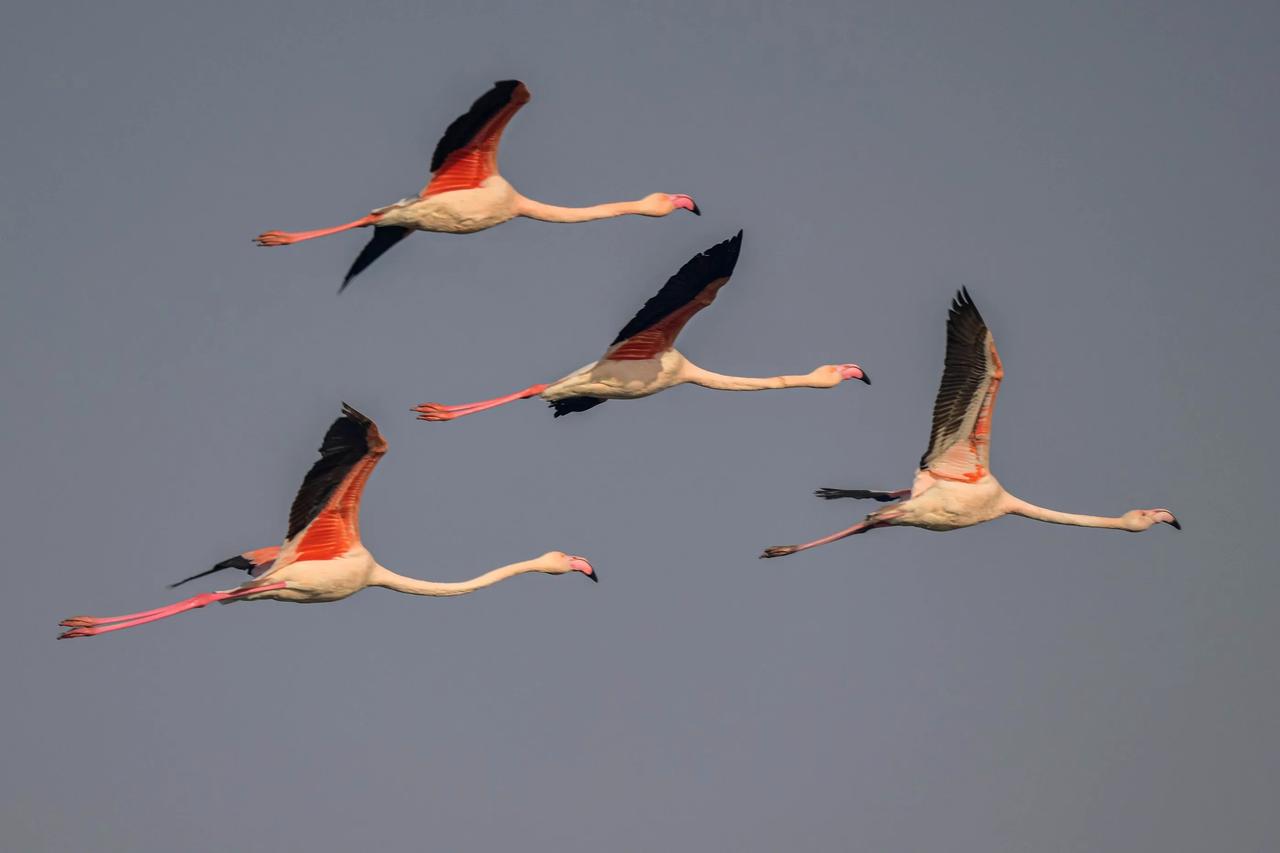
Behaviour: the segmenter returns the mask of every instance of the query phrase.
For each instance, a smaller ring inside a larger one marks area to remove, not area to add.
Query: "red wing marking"
[[[606,352],[604,358],[611,360],[639,360],[650,359],[672,348],[678,335],[693,316],[713,302],[719,289],[730,280],[727,276],[712,281],[690,301],[648,327],[613,345]]]
[[[274,561],[282,547],[277,545],[261,548],[246,552],[242,556],[257,566]]]
[[[302,533],[299,538],[294,561],[331,559],[347,553],[360,541],[358,518],[360,501],[365,483],[385,451],[385,442],[376,433],[376,427],[372,427],[377,443],[370,441],[370,452],[353,467],[333,494],[324,508]]]
[[[347,553],[358,540],[358,534],[352,537],[350,527],[340,513],[334,510],[326,509],[316,517],[304,532],[298,542],[293,561],[298,562],[310,560],[330,560]]]
[[[446,192],[480,187],[482,182],[498,172],[497,157],[502,134],[508,122],[522,106],[530,100],[529,90],[522,84],[518,84],[513,91],[509,102],[481,127],[468,143],[448,155],[419,196],[424,198]]]
[[[344,404],[342,417],[335,421],[326,434],[319,459],[305,478],[291,510],[289,537],[277,555],[269,575],[283,566],[302,560],[329,560],[347,553],[359,543],[359,505],[364,485],[388,447],[373,421]]]

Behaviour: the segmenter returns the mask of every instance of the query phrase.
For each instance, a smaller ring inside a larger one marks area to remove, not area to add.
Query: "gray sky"
[[[1262,851],[1278,844],[1280,678],[1273,492],[1277,344],[1279,12],[1266,3],[608,4],[257,3],[23,4],[0,31],[4,302],[0,321],[6,593],[0,601],[6,723],[0,736],[0,846],[13,851],[680,851]],[[603,581],[528,576],[461,600],[427,600],[375,591],[319,608],[268,603],[212,609],[90,642],[54,643],[59,617],[140,610],[175,599],[163,585],[243,549],[278,543],[293,493],[344,398],[377,419],[392,448],[365,493],[363,537],[382,563],[409,574],[453,580],[557,547],[590,556]],[[810,539],[852,523],[868,506],[811,498],[813,487],[905,487],[926,441],[949,297],[968,284],[996,337],[1008,372],[995,421],[994,470],[1010,490],[1040,505],[1098,514],[1169,505],[1186,525],[1134,536],[1006,520],[945,536],[889,529],[783,561],[757,561],[762,546]],[[502,171],[524,193],[555,204],[586,204],[662,191],[692,193],[706,215],[561,226],[522,221],[474,236],[416,235],[336,296],[365,232],[269,251],[250,244],[258,231],[331,226],[418,190],[442,129],[495,79],[523,78],[535,95],[507,132]],[[743,227],[746,244],[732,284],[682,335],[681,350],[711,370],[759,376],[857,360],[876,381],[833,390],[727,394],[688,387],[554,421],[538,401],[435,427],[412,419],[411,404],[475,400],[555,378],[592,359],[681,262]]]

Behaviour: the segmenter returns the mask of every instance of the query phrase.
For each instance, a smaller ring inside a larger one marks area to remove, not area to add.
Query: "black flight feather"
[[[498,113],[509,104],[513,93],[521,83],[517,80],[497,81],[492,88],[473,103],[469,111],[451,123],[438,143],[433,155],[429,171],[434,173],[442,167],[449,155],[471,143],[479,131]]]
[[[651,327],[693,300],[713,281],[731,276],[739,256],[743,233],[741,229],[736,235],[695,256],[670,278],[658,293],[646,302],[640,310],[619,333],[610,346],[625,340]]]
[[[352,279],[368,267],[383,254],[411,233],[412,229],[399,226],[375,226],[373,236],[363,248],[349,269],[340,286],[339,293],[344,290]]]
[[[372,421],[344,402],[343,416],[335,420],[328,430],[319,449],[320,457],[308,472],[292,504],[286,540],[290,540],[307,527],[322,510],[334,491],[351,470],[369,452],[367,437]]]
[[[928,449],[921,458],[920,469],[926,469],[931,457],[942,449],[942,445],[949,446],[961,428],[972,401],[988,378],[987,326],[966,289],[962,288],[953,301],[949,311],[947,326],[947,343],[944,370],[934,408],[931,433]]]
[[[169,585],[170,589],[202,577],[227,569],[236,569],[251,573],[256,565],[241,554],[222,561],[216,564],[211,568]]]
[[[590,396],[576,396],[552,401],[548,404],[555,409],[553,417],[560,417],[571,413],[585,411],[605,402],[607,399]]]

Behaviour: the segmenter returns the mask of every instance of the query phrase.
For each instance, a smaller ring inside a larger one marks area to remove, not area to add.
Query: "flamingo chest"
[[[485,185],[478,188],[445,192],[381,209],[383,215],[378,225],[407,227],[415,230],[450,233],[474,233],[508,221],[516,215],[516,192],[506,181],[495,177],[486,180]]]

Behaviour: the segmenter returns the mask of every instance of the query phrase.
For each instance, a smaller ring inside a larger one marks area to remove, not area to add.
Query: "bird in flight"
[[[365,216],[336,227],[301,232],[267,231],[254,239],[261,247],[286,245],[372,225],[375,233],[350,267],[339,290],[391,248],[415,230],[464,234],[484,230],[519,216],[550,222],[583,222],[631,214],[662,217],[682,208],[700,216],[700,210],[691,197],[685,194],[653,193],[639,200],[608,203],[579,208],[549,205],[522,196],[499,174],[497,160],[500,140],[507,123],[532,95],[520,80],[499,81],[473,104],[468,112],[451,123],[435,149],[430,168],[433,177],[418,195],[374,210]]]
[[[836,364],[821,366],[807,374],[759,378],[727,376],[706,371],[687,360],[673,345],[681,330],[696,313],[712,303],[718,291],[729,281],[738,259],[743,233],[738,234],[689,260],[619,333],[601,358],[550,384],[537,384],[503,397],[461,405],[425,403],[413,408],[421,421],[447,421],[522,399],[538,396],[550,403],[556,417],[589,409],[610,399],[638,399],[684,383],[727,391],[751,391],[787,388],[830,388],[852,378],[870,384],[867,374],[856,364]]]
[[[465,594],[526,572],[565,574],[577,571],[596,581],[595,570],[585,558],[554,551],[526,561],[514,563],[462,582],[433,582],[400,575],[378,564],[360,540],[358,525],[359,506],[364,485],[388,446],[374,422],[345,403],[342,415],[329,427],[320,449],[320,457],[307,474],[290,510],[287,537],[282,545],[256,549],[222,561],[210,569],[171,585],[176,586],[224,569],[240,569],[249,573],[249,579],[232,589],[203,593],[164,607],[113,617],[75,616],[59,623],[67,629],[58,639],[91,637],[148,623],[214,603],[263,600],[309,603],[338,601],[372,585],[408,594],[443,597]]]
[[[989,471],[990,423],[1004,372],[992,335],[967,291],[963,287],[952,303],[948,317],[945,367],[935,403],[930,441],[910,489],[891,491],[822,488],[814,493],[824,499],[856,498],[895,503],[866,516],[864,520],[849,528],[805,544],[769,547],[760,556],[764,558],[782,557],[885,526],[914,526],[938,532],[973,526],[1008,514],[1051,523],[1141,532],[1160,522],[1181,530],[1179,522],[1168,509],[1133,509],[1118,517],[1103,517],[1066,513],[1035,506],[1008,493]]]

